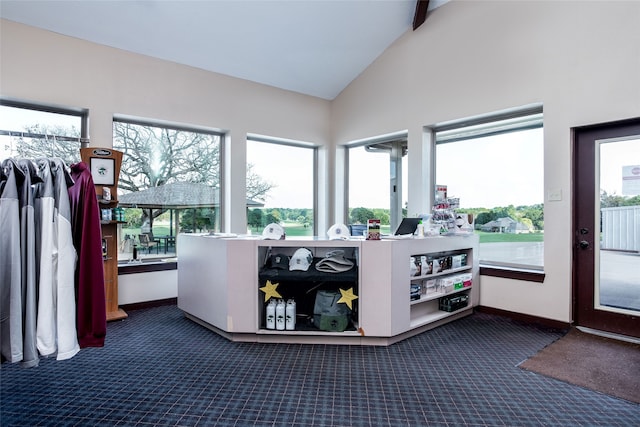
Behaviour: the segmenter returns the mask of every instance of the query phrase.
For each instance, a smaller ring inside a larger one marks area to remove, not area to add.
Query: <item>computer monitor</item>
[[[418,225],[423,219],[419,217],[413,217],[411,218],[403,218],[400,224],[395,232],[395,235],[405,235],[414,234],[416,230]]]

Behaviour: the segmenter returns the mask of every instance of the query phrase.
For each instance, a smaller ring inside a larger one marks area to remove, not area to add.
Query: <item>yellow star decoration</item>
[[[261,290],[265,293],[265,302],[267,302],[271,297],[276,298],[282,298],[282,296],[278,293],[276,289],[279,284],[279,283],[272,284],[268,279],[264,287],[258,288]]]
[[[354,295],[353,290],[353,288],[349,288],[348,290],[339,289],[342,296],[341,297],[338,301],[338,303],[345,303],[351,310],[352,308],[352,301],[358,298],[358,296]]]

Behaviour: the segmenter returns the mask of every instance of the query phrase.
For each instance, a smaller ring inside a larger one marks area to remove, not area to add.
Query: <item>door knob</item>
[[[579,244],[580,248],[585,249],[589,247],[590,245],[588,241],[584,240],[583,240],[579,242]]]

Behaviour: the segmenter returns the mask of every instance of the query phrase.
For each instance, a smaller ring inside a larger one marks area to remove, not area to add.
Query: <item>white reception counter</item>
[[[317,343],[387,345],[461,317],[471,314],[479,299],[478,238],[474,235],[392,240],[369,241],[360,239],[346,240],[331,240],[315,238],[299,238],[283,240],[265,240],[253,237],[238,238],[191,234],[180,234],[177,239],[180,250],[178,265],[178,306],[189,318],[234,341],[298,343]],[[340,332],[320,330],[312,322],[316,292],[322,290],[345,291],[352,306],[347,329]],[[268,299],[277,295],[286,300],[296,301],[296,325],[294,330],[269,329],[266,320]],[[277,254],[291,257],[298,248],[307,248],[313,254],[313,262],[307,271],[290,271],[285,268],[270,268],[269,256]],[[320,272],[314,266],[334,250],[343,250],[345,257],[355,264],[348,272],[333,273]]]

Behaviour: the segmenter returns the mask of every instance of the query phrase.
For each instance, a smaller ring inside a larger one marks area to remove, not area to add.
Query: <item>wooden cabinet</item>
[[[103,245],[103,254],[105,287],[106,307],[107,321],[122,319],[127,317],[126,312],[118,307],[118,250],[117,245],[118,241],[117,236],[118,223],[115,221],[103,221],[101,225]]]
[[[117,196],[118,180],[123,153],[119,151],[108,148],[88,147],[80,150],[82,160],[90,169],[92,173],[100,210],[111,210],[118,205]],[[112,220],[101,220],[101,227],[103,251],[103,260],[107,321],[122,319],[127,317],[126,312],[118,307],[118,221]],[[104,199],[105,188],[109,188],[110,196],[109,200]]]

